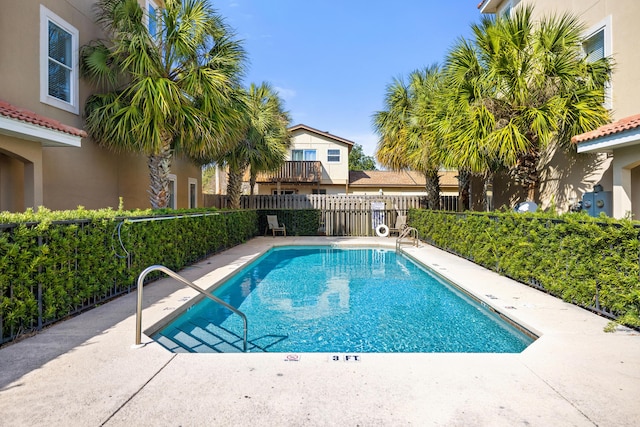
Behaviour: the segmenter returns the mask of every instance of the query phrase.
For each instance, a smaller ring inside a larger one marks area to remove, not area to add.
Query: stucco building
[[[613,123],[595,131],[572,138],[577,150],[548,152],[549,163],[542,172],[541,201],[544,208],[555,202],[560,211],[566,211],[571,203],[580,200],[595,189],[604,192],[611,192],[612,205],[608,211],[615,217],[620,218],[632,215],[634,219],[640,219],[640,84],[640,52],[637,48],[640,32],[638,21],[640,17],[640,2],[633,0],[483,0],[478,7],[481,13],[504,14],[524,5],[533,5],[535,16],[539,16],[569,12],[578,17],[585,25],[583,48],[590,59],[605,56],[614,58],[614,67],[605,105],[611,110]],[[494,189],[507,189],[496,193],[495,205],[508,204],[522,195],[506,181],[495,183]]]
[[[95,0],[32,0],[26,1],[0,0],[0,116],[0,211],[18,211],[43,206],[54,210],[75,208],[80,205],[90,209],[118,206],[120,196],[126,209],[150,207],[147,191],[149,184],[148,170],[145,156],[115,154],[100,147],[86,135],[83,129],[83,113],[85,101],[94,89],[80,77],[78,55],[80,47],[95,39],[103,37],[100,27],[95,23]],[[171,171],[171,207],[182,208],[202,205],[200,167],[180,158],[174,158]],[[149,0],[139,0],[141,5],[152,15],[162,3]]]
[[[354,142],[303,124],[298,124],[290,128],[292,142],[285,163],[279,170],[258,175],[254,194],[259,195],[290,194],[339,194],[376,195],[381,192],[387,195],[426,195],[426,184],[424,175],[413,171],[398,172],[388,171],[349,171],[349,154],[354,146]],[[446,196],[457,197],[458,186],[456,172],[445,171],[441,172],[441,195]],[[248,182],[245,182],[244,193],[249,194]],[[249,175],[247,174],[244,181],[248,181]]]
[[[299,124],[288,128],[291,135],[291,145],[284,164],[279,170],[259,174],[254,192],[259,195],[292,194],[344,194],[348,189],[348,158],[354,142],[311,127],[303,124]]]

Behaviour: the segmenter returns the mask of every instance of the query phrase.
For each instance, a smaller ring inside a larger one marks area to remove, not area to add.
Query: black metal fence
[[[14,223],[0,223],[0,345],[13,340],[22,335],[37,331],[53,323],[91,308],[135,289],[135,279],[141,270],[152,264],[162,264],[173,269],[178,269],[216,252],[243,242],[255,236],[257,231],[257,213],[253,211],[230,211],[222,213],[196,213],[145,218],[105,218]],[[124,232],[120,227],[124,221],[128,224]]]
[[[95,231],[96,224],[90,220],[65,220],[52,222],[47,228],[47,233],[42,233],[38,228],[41,223],[0,224],[0,258],[7,264],[0,267],[0,345],[8,342],[25,333],[41,329],[65,317],[74,315],[120,295],[131,291],[133,282],[124,280],[116,274],[100,284],[98,293],[86,293],[77,286],[78,281],[84,283],[102,279],[92,275],[91,269],[86,268],[88,252],[92,252],[100,256],[100,252],[113,254],[110,246],[87,245],[87,241]],[[62,292],[70,295],[64,302],[64,316],[56,315],[61,309],[46,302],[57,299]],[[112,261],[114,271],[126,271],[126,259]],[[55,278],[59,284],[54,287],[47,286],[51,278]],[[98,240],[105,245],[104,239]],[[53,253],[64,254],[58,256]]]

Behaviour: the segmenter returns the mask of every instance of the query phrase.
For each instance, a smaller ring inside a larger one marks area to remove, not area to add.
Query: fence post
[[[42,281],[38,279],[37,288],[38,315],[38,323],[37,330],[41,330],[43,323],[43,302]],[[40,252],[43,245],[43,240],[41,235],[39,235],[37,245],[38,243],[38,252]],[[38,262],[38,277],[41,278],[42,268],[42,264]]]

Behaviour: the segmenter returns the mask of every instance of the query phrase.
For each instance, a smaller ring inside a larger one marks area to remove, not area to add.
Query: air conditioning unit
[[[598,192],[592,192],[584,193],[582,199],[582,205],[583,211],[586,211],[590,216],[599,217],[601,212],[608,216],[612,216],[612,201],[613,199],[611,191],[602,191]]]

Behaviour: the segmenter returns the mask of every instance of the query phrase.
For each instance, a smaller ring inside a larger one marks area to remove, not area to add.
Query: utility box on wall
[[[601,191],[599,192],[591,192],[583,194],[582,203],[582,207],[590,216],[599,217],[601,212],[608,216],[612,216],[612,191]]]

